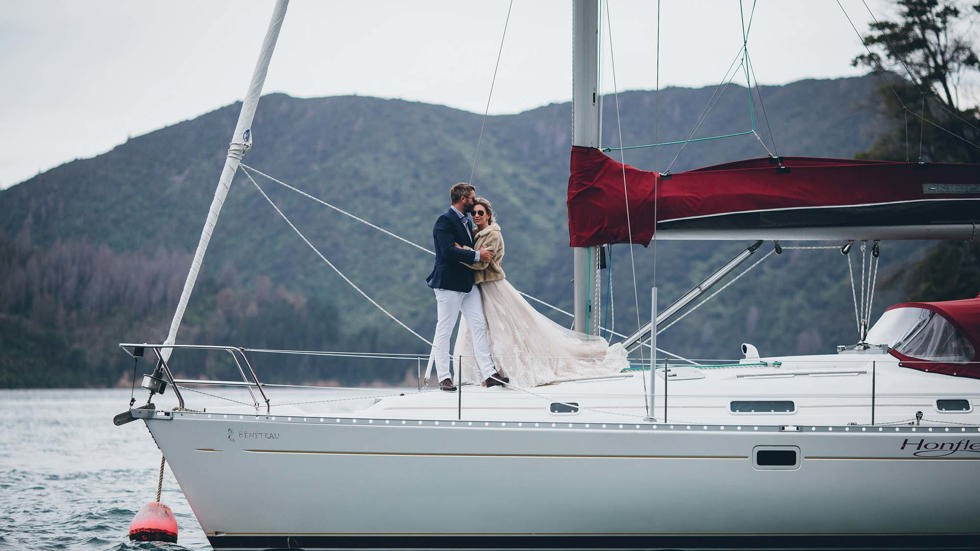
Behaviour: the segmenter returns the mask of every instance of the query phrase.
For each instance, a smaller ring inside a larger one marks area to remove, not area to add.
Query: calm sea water
[[[135,422],[119,427],[112,424],[112,416],[129,408],[130,390],[0,390],[0,549],[21,550],[49,550],[76,549],[112,551],[153,549],[174,550],[211,550],[210,546],[171,473],[165,469],[161,502],[171,507],[178,519],[178,544],[131,543],[128,539],[129,524],[142,505],[155,500],[161,455],[142,422]],[[137,393],[138,403],[146,400],[143,391]]]

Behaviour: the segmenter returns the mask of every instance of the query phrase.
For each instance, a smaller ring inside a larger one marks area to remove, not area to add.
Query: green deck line
[[[690,143],[735,137],[746,135],[753,134],[755,130],[750,130],[741,132],[716,136],[683,140],[642,145],[615,147],[603,147],[599,149],[604,152],[615,151],[621,151],[646,148]]]
[[[691,367],[699,369],[720,369],[727,368],[750,367],[778,367],[783,363],[779,361],[771,362],[737,363],[710,365],[695,365],[687,364],[680,367]],[[622,372],[641,371],[649,371],[649,365],[631,365],[631,366],[622,370]],[[676,364],[674,367],[678,367]]]

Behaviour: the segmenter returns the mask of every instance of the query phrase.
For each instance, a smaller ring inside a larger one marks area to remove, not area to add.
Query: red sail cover
[[[931,322],[916,325],[901,341],[890,348],[889,352],[900,360],[900,366],[926,371],[973,378],[980,378],[980,297],[970,299],[936,302],[917,302],[903,303],[892,306],[886,310],[886,316],[891,310],[908,309],[919,309],[931,311],[942,318],[939,323]]]
[[[759,238],[808,239],[827,239],[820,228],[851,227],[872,227],[964,225],[968,239],[980,219],[980,165],[937,163],[926,164],[795,157],[751,159],[664,176],[619,163],[595,148],[572,146],[567,198],[570,243],[574,248],[612,243],[649,244],[654,234],[654,206],[656,198],[656,229],[665,233],[698,232],[707,239],[725,239],[725,232],[738,233],[740,239],[758,231]]]

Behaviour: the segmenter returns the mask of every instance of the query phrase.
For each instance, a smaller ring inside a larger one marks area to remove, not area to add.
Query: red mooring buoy
[[[129,533],[130,541],[158,541],[176,543],[178,534],[176,519],[171,509],[167,506],[158,502],[150,502],[143,506],[131,522]]]

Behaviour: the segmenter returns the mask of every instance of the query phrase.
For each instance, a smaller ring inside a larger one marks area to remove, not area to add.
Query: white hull
[[[980,427],[780,425],[787,417],[709,425],[650,423],[622,408],[617,414],[596,397],[582,396],[583,411],[575,415],[549,413],[547,394],[526,397],[518,391],[464,387],[462,396],[434,391],[383,400],[356,415],[315,416],[295,408],[283,415],[156,412],[145,420],[215,549],[301,548],[770,548],[777,541],[780,548],[968,548],[980,545],[980,492]],[[606,382],[561,384],[539,390],[568,401],[569,387],[610,389],[638,383],[640,375]],[[759,465],[759,451],[776,450],[776,465]],[[671,383],[671,400],[682,385]]]

